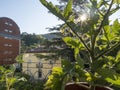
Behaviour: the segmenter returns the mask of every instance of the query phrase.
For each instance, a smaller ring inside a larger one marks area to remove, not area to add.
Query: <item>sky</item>
[[[40,0],[0,0],[0,17],[6,17],[10,18],[14,21],[16,22],[20,29],[21,33],[24,32],[31,33],[42,34],[49,33],[49,32],[46,28],[46,27],[50,27],[55,26],[63,22],[61,21],[59,21],[57,17],[53,15],[48,13],[48,10],[38,1]],[[55,4],[56,4],[55,0],[48,0],[46,1],[51,1]]]
[[[40,0],[0,0],[0,17],[6,17],[10,18],[14,21],[16,22],[20,29],[21,33],[23,32],[39,34],[45,34],[50,32],[45,28],[55,26],[61,23],[64,23],[61,21],[59,21],[57,17],[47,12],[49,11],[38,1]],[[116,17],[120,17],[120,12],[118,12],[118,13],[112,16],[111,18],[113,21]],[[48,1],[52,1],[54,5],[55,4],[57,3],[57,0],[46,0]]]

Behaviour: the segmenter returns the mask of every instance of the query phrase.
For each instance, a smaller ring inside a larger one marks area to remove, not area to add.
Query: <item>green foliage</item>
[[[44,83],[46,82],[42,81],[37,81],[33,82],[29,81],[29,77],[28,79],[29,76],[25,74],[19,73],[14,73],[15,68],[11,65],[10,67],[9,65],[9,68],[5,66],[6,67],[0,66],[0,90],[43,90],[44,86]]]
[[[62,13],[59,12],[61,12],[58,7],[54,6],[51,2],[49,3],[45,0],[40,0],[42,4],[50,10],[53,14],[57,16],[61,19],[64,20]]]
[[[16,59],[17,63],[22,63],[23,61],[23,54],[21,54],[17,56]]]
[[[47,81],[45,85],[47,87],[44,89],[48,90],[46,89],[51,89],[52,87],[52,90],[57,90],[55,89],[60,90],[62,90],[62,85],[64,73],[62,69],[63,68],[55,67],[54,67],[52,71],[52,74],[49,76]]]
[[[37,35],[33,33],[34,34],[29,34],[25,32],[24,31],[21,35],[21,51],[22,53],[27,51],[31,49],[32,48],[38,47],[38,45],[40,45],[41,43],[41,45],[46,43],[47,42],[49,41],[47,40],[40,35]]]
[[[79,44],[81,44],[78,39],[70,37],[67,37],[63,38],[63,39],[67,45],[71,46],[71,48],[78,48],[82,46]]]
[[[63,12],[65,18],[67,18],[67,20],[72,13],[72,0],[70,0],[64,10],[64,14]]]
[[[113,24],[112,29],[115,34],[119,36],[120,34],[120,24],[118,20],[119,19],[115,20]]]
[[[60,12],[60,9],[55,6],[51,3],[49,3],[45,0],[40,0],[41,3],[47,8],[56,16],[65,22],[65,23],[69,28],[68,32],[73,35],[71,35],[68,37],[64,37],[63,39],[67,45],[74,49],[75,55],[74,54],[76,61],[74,62],[64,61],[64,63],[62,63],[63,67],[62,66],[64,73],[65,71],[67,75],[65,75],[68,78],[73,79],[70,77],[74,77],[75,76],[78,81],[88,81],[88,82],[91,86],[96,84],[103,85],[103,80],[106,84],[104,85],[111,85],[109,84],[115,85],[118,87],[120,87],[119,83],[119,79],[120,73],[118,68],[120,67],[120,60],[119,62],[120,53],[118,53],[114,50],[120,46],[120,24],[117,18],[112,24],[110,24],[109,17],[113,14],[120,9],[119,3],[120,5],[120,0],[98,0],[100,1],[94,0],[90,0],[88,5],[86,5],[87,10],[86,15],[88,15],[86,21],[78,20],[75,19],[75,16],[72,10],[72,0],[69,0],[64,10]],[[88,58],[88,67],[83,66],[86,64],[86,63],[84,58],[81,58],[80,53],[81,53],[85,52],[87,53],[83,56]],[[64,82],[59,79],[60,80],[57,79],[56,81],[60,81],[59,85],[61,86]],[[112,55],[110,53],[110,52],[114,52],[118,54]],[[55,87],[53,83],[51,88]],[[52,73],[53,77],[51,78],[55,77]],[[83,79],[79,78],[82,77],[83,77]],[[94,90],[92,87],[91,90]],[[84,13],[80,13],[81,15]],[[65,76],[60,76],[62,77],[61,78]],[[99,79],[99,83],[98,81]]]
[[[15,82],[16,82],[16,78],[13,77],[14,71],[16,69],[7,69],[2,66],[0,66],[0,84],[3,83],[5,83],[1,86],[3,87],[0,87],[1,88],[6,88],[6,90],[10,90]],[[9,66],[9,68],[12,68],[12,66]]]
[[[114,3],[120,4],[120,0],[114,0]]]

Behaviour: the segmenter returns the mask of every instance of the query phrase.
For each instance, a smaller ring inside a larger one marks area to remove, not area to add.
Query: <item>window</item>
[[[12,58],[5,58],[4,61],[12,61]]]
[[[5,22],[6,25],[13,26],[11,23],[7,22]]]
[[[12,30],[9,30],[9,33],[12,33]]]
[[[3,31],[7,32],[10,30],[6,29]]]
[[[9,58],[8,61],[12,61],[12,58]]]
[[[12,47],[12,44],[4,44],[5,47]]]
[[[9,26],[13,26],[10,22]]]
[[[6,37],[3,38],[8,39],[9,37],[4,36]]]
[[[3,45],[7,47],[8,45],[9,44],[5,44]]]
[[[10,51],[7,53],[11,54],[14,52]]]
[[[38,78],[41,78],[42,76],[42,71],[40,69],[38,72]]]
[[[3,31],[11,33],[14,31],[6,29]]]
[[[7,57],[6,59],[5,57],[4,61],[8,61]]]
[[[12,47],[12,44],[9,44],[9,47]]]
[[[4,51],[4,54],[8,54],[8,51]]]
[[[9,23],[7,22],[4,23],[7,25],[9,25]]]

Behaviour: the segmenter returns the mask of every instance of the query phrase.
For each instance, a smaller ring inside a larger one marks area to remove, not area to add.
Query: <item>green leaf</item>
[[[67,37],[63,38],[63,39],[65,43],[73,48],[79,48],[80,44],[79,40],[75,38],[70,37]]]
[[[117,33],[116,34],[116,35],[120,35],[120,24],[118,20],[119,19],[116,19],[113,24],[112,28],[113,32]]]
[[[113,84],[114,85],[119,86],[120,88],[120,77],[119,77],[116,79],[106,78],[106,82],[107,81]]]
[[[112,76],[116,74],[114,70],[105,68],[99,68],[98,70],[98,74],[102,76],[104,78],[114,78],[114,76]]]
[[[92,66],[93,71],[94,70],[104,67],[102,66],[106,64],[106,60],[97,60],[93,62],[91,68]]]
[[[62,13],[59,8],[55,6],[50,2],[49,3],[45,0],[40,0],[40,1],[49,11],[50,9],[50,13],[51,12],[56,16],[60,18],[60,19],[64,21],[65,19],[63,15],[62,14]]]
[[[68,60],[62,60],[62,67],[63,67],[65,71],[69,71],[75,66]]]
[[[116,56],[115,62],[119,62],[120,60],[120,51],[119,51]]]
[[[21,54],[19,55],[14,59],[19,63],[23,63],[24,62],[23,58],[23,54]]]
[[[114,0],[114,3],[120,4],[120,0]]]
[[[62,81],[63,83],[62,78],[64,74],[63,69],[60,67],[54,67],[52,70],[52,74],[49,76],[47,81],[45,85],[46,86],[45,89],[57,90],[61,90],[62,86]]]
[[[5,69],[3,66],[0,66],[0,73],[4,73]]]
[[[7,78],[7,81],[10,86],[14,84],[15,83],[17,79],[15,78]]]
[[[76,57],[79,53],[79,48],[75,48],[74,50],[75,54]]]
[[[72,4],[73,0],[69,0],[67,4],[67,5],[64,10],[64,14],[65,18],[69,18],[70,14],[71,16],[72,10]]]
[[[81,55],[76,55],[76,58],[75,56],[78,66],[79,64],[80,68],[84,68],[84,62],[85,64],[84,60],[79,56]]]
[[[104,35],[108,42],[109,42],[109,40],[113,38],[113,36],[110,32],[110,26],[108,25],[104,27]]]
[[[106,3],[102,0],[100,0],[97,5],[98,9],[99,8]]]
[[[119,39],[120,31],[119,27],[120,29],[119,25],[120,26],[120,24],[117,22],[119,21],[115,21],[113,25],[114,26],[110,26],[108,25],[104,26],[104,35],[102,37],[102,41],[103,43],[103,39],[106,43],[106,44],[110,45],[111,43],[111,42],[120,40]]]

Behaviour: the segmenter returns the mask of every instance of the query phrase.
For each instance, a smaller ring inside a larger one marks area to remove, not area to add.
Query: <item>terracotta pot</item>
[[[78,84],[72,83],[68,83],[67,85],[66,83],[65,90],[89,90],[83,86],[90,86],[86,83],[80,83],[80,85]],[[95,90],[114,90],[108,87],[102,86],[97,86],[96,85]]]

